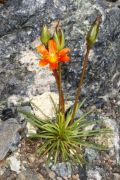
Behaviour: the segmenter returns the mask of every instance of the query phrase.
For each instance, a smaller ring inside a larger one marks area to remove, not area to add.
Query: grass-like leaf
[[[53,107],[55,115],[57,115],[58,111],[58,108],[52,96],[50,94],[50,98],[54,108]]]

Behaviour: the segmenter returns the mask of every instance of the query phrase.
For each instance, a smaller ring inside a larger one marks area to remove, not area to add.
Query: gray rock
[[[106,127],[111,129],[113,131],[110,134],[102,135],[98,137],[96,137],[96,142],[101,143],[105,145],[109,148],[109,157],[110,157],[114,156],[116,161],[116,164],[119,164],[120,158],[120,143],[119,132],[119,128],[116,122],[115,121],[115,120],[107,118],[108,117],[101,117],[102,120],[103,118],[103,123],[105,126]]]
[[[47,24],[51,27],[51,23],[58,19],[61,19],[65,31],[66,41],[66,45],[71,48],[71,57],[72,59],[68,66],[64,65],[64,77],[65,81],[64,85],[68,92],[69,90],[69,96],[73,94],[73,89],[76,88],[81,68],[81,64],[85,47],[84,45],[85,39],[84,37],[90,25],[98,14],[102,14],[103,21],[98,40],[90,56],[90,60],[85,87],[82,92],[82,94],[91,98],[92,97],[95,101],[98,97],[107,100],[112,96],[116,97],[118,96],[119,86],[118,79],[119,81],[120,64],[119,60],[120,54],[119,48],[120,44],[120,16],[119,1],[113,2],[106,1],[80,0],[75,1],[71,0],[30,0],[26,1],[12,0],[8,0],[4,5],[0,7],[0,20],[1,24],[0,33],[1,38],[0,39],[0,67],[1,65],[0,74],[0,97],[4,98],[14,94],[27,95],[34,94],[34,95],[43,93],[47,88],[55,89],[53,81],[47,79],[48,72],[44,73],[43,71],[36,74],[34,68],[30,71],[27,64],[31,63],[31,55],[26,58],[29,62],[25,63],[21,65],[20,62],[21,57],[29,49],[31,53],[33,51],[29,44],[37,37],[39,37],[40,31],[43,24]],[[37,58],[32,59],[34,60],[38,62]]]
[[[112,174],[114,175],[114,180],[120,180],[120,174],[116,173]]]
[[[85,150],[85,154],[87,157],[89,163],[91,163],[95,160],[99,159],[99,155],[98,151],[94,150],[95,149],[86,148]]]
[[[90,54],[90,60],[86,80],[85,86],[82,92],[82,96],[88,96],[90,101],[92,97],[92,102],[97,100],[98,98],[102,98],[108,101],[109,97],[118,97],[119,93],[119,87],[118,82],[120,78],[120,61],[119,63],[120,55],[119,47],[120,43],[120,20],[119,22],[120,16],[120,9],[114,4],[116,3],[111,4],[105,1],[97,1],[93,3],[93,1],[81,0],[82,1],[77,1],[76,6],[76,10],[71,12],[70,18],[65,19],[67,30],[65,31],[69,33],[69,38],[68,46],[70,46],[72,50],[72,58],[70,66],[64,66],[65,72],[65,79],[68,83],[65,83],[65,87],[73,92],[73,88],[76,89],[82,65],[83,53],[85,49],[84,43],[85,41],[84,36],[90,24],[93,20],[97,14],[102,14],[103,21],[98,39],[98,40]]]
[[[16,156],[12,155],[14,156],[11,156],[7,159],[8,163],[10,166],[11,171],[13,171],[17,173],[18,175],[20,172],[20,160],[17,159]]]
[[[102,120],[102,124],[107,128],[110,128],[112,132],[108,134],[102,134],[97,137],[94,138],[95,142],[99,144],[102,144],[108,147],[108,152],[110,159],[113,155],[114,157],[117,165],[118,163],[119,165],[120,157],[120,143],[119,145],[120,140],[119,135],[119,131],[118,126],[115,120],[108,118],[104,116],[102,116],[98,118]],[[99,158],[99,151],[89,148],[86,148],[85,151],[85,155],[87,156],[89,163],[92,163],[93,160],[99,160],[100,156]],[[99,128],[100,128],[100,124],[99,124],[95,127],[94,125],[93,127],[94,129]]]
[[[0,8],[0,20],[1,24],[0,35],[1,36],[0,41],[0,67],[2,67],[0,70],[0,81],[1,85],[0,88],[0,92],[1,98],[6,97],[10,95],[17,94],[24,96],[22,95],[30,94],[28,89],[28,91],[27,92],[27,87],[29,86],[32,92],[32,94],[36,93],[37,90],[38,92],[38,87],[42,87],[43,86],[42,82],[44,82],[45,86],[49,88],[47,81],[50,81],[50,79],[38,81],[41,79],[48,77],[48,72],[46,76],[44,71],[44,73],[37,73],[36,78],[34,77],[35,73],[33,69],[32,72],[27,70],[27,64],[23,65],[21,65],[19,59],[26,55],[24,54],[23,56],[24,50],[25,52],[27,45],[29,48],[29,43],[35,39],[38,35],[41,20],[36,20],[42,18],[42,15],[44,10],[43,6],[45,5],[45,0],[39,1],[40,0],[30,1],[32,0],[26,1],[28,2],[24,1],[19,2],[19,0],[15,1],[14,0],[12,1],[7,1],[5,5],[1,7]],[[30,56],[26,58],[30,63],[31,59],[31,53]],[[31,86],[32,82],[34,83],[35,81],[35,91],[34,89],[34,85],[33,87]],[[36,82],[41,82],[37,85]],[[44,89],[39,92],[44,92]],[[36,60],[34,56],[34,61]],[[6,71],[7,73],[4,72]]]
[[[70,163],[68,162],[66,163],[57,163],[57,164],[52,166],[51,169],[56,172],[58,176],[60,176],[64,178],[65,177],[70,178],[72,174],[72,168]]]
[[[106,127],[111,129],[112,131],[112,133],[104,135],[101,134],[100,136],[96,137],[95,138],[95,143],[102,144],[106,145],[108,148],[108,152],[107,152],[109,159],[112,159],[113,156],[116,164],[117,165],[119,165],[120,153],[120,147],[119,143],[120,139],[119,138],[119,134],[117,124],[115,121],[115,120],[104,117],[101,116],[100,119],[102,119],[105,126]],[[87,158],[88,162],[86,166],[86,168],[87,180],[96,179],[94,180],[99,180],[106,179],[107,177],[107,170],[104,166],[104,168],[101,166],[97,166],[93,161],[95,160],[99,162],[101,161],[100,155],[100,151],[97,151],[93,149],[87,148],[85,150],[85,154]],[[115,175],[113,173],[110,178],[114,175],[114,178],[115,178],[119,177],[117,173]],[[111,171],[110,169],[109,171]],[[98,126],[99,128],[99,125]],[[104,158],[104,155],[103,156]]]
[[[95,170],[89,170],[87,173],[87,180],[94,180],[92,179],[97,180],[102,180],[102,177],[99,171],[101,170],[93,169]]]
[[[29,169],[25,169],[27,170],[23,171],[19,174],[17,179],[20,180],[34,180],[32,179],[37,180],[45,180],[45,179],[40,173],[36,173]]]
[[[9,151],[13,151],[15,150],[17,146],[15,146],[19,143],[20,139],[20,135],[19,132],[21,131],[21,127],[19,123],[18,123],[16,119],[12,118],[10,119],[6,120],[8,121],[0,122],[0,138],[1,136],[0,141],[0,160],[3,160],[6,156]]]

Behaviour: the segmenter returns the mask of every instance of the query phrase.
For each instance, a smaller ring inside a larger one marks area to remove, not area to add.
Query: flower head
[[[62,29],[58,30],[56,30],[54,34],[54,39],[56,43],[57,47],[58,50],[62,50],[64,47],[65,43],[64,34]]]
[[[87,46],[90,48],[92,48],[96,41],[98,34],[101,22],[102,22],[101,16],[98,16],[92,25],[89,32],[88,33],[86,40],[87,40]]]
[[[46,46],[47,46],[47,44],[51,37],[50,33],[47,26],[45,26],[47,25],[43,26],[40,39],[42,43]]]
[[[37,50],[40,54],[42,56],[39,62],[40,67],[41,66],[44,66],[49,65],[50,69],[52,69],[53,70],[58,68],[58,63],[61,62],[66,62],[70,60],[70,58],[67,54],[70,50],[69,48],[65,48],[60,51],[58,51],[56,43],[53,39],[51,40],[49,40],[48,43],[48,49],[45,49],[47,48],[43,45],[39,45],[37,48]]]

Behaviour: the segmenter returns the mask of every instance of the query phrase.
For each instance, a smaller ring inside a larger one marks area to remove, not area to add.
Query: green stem
[[[58,70],[53,70],[53,74],[56,80],[56,82],[59,94],[59,109],[61,113],[62,111],[62,113],[65,117],[65,111],[64,98],[64,94],[62,89],[61,76],[61,68],[59,64],[59,75],[57,71]]]
[[[62,112],[62,107],[61,94],[61,66],[59,62],[59,69],[58,67],[59,77],[59,112]]]
[[[58,79],[59,83],[59,91],[58,89],[59,93],[59,112],[61,112],[61,76],[60,69],[60,65],[59,65],[58,69],[59,81]]]
[[[82,84],[83,86],[85,75],[86,77],[86,71],[88,63],[88,58],[90,50],[91,49],[87,46],[86,54],[85,54],[83,62],[83,66],[82,73],[81,74],[79,83],[78,88],[76,94],[75,100],[73,108],[72,116],[71,121],[71,125],[74,121],[74,119],[76,111],[78,105],[78,101],[81,94]]]

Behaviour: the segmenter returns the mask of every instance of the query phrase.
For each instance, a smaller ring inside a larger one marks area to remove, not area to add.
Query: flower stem
[[[61,97],[61,66],[59,62],[58,74],[59,72],[59,112],[62,112],[62,107],[60,106],[62,106],[61,102],[62,104]]]
[[[75,100],[73,108],[72,116],[71,121],[71,125],[74,121],[74,119],[76,111],[78,105],[78,101],[81,94],[82,84],[83,86],[85,75],[86,77],[86,73],[88,62],[88,60],[90,49],[87,45],[87,49],[84,57],[83,63],[83,67],[82,72],[81,74],[79,83],[75,98]]]
[[[58,70],[53,70],[53,74],[56,80],[56,82],[59,94],[59,111],[62,112],[63,115],[65,115],[65,111],[64,98],[64,94],[62,89],[61,76],[61,67],[59,63],[59,75],[57,71]]]

